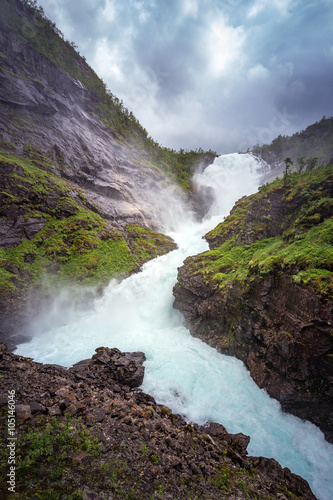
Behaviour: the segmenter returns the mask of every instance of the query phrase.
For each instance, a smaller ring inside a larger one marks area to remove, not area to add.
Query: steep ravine
[[[328,441],[333,442],[333,397],[332,274],[332,165],[304,174],[293,174],[286,182],[279,180],[261,188],[260,192],[240,200],[223,223],[206,235],[211,251],[187,259],[179,270],[177,283],[174,289],[175,307],[184,313],[191,333],[226,354],[234,355],[243,361],[257,384],[280,402],[284,410],[315,423],[322,429]]]
[[[248,449],[252,456],[274,457],[280,464],[306,479],[315,494],[322,500],[330,500],[333,446],[325,441],[323,434],[314,425],[282,412],[279,405],[254,383],[242,362],[233,357],[222,355],[213,348],[190,335],[184,324],[183,316],[173,309],[172,289],[176,281],[177,269],[188,255],[194,255],[207,250],[208,244],[201,237],[229,212],[234,203],[242,194],[254,192],[258,184],[258,164],[249,156],[235,154],[219,158],[204,171],[204,185],[211,185],[213,180],[217,182],[219,194],[226,178],[228,189],[224,188],[223,200],[214,207],[219,214],[201,223],[191,220],[189,213],[185,213],[178,230],[170,233],[179,246],[176,250],[146,263],[141,271],[120,282],[112,280],[101,297],[90,310],[74,311],[66,317],[62,306],[56,299],[52,310],[36,323],[33,338],[29,343],[19,345],[16,354],[44,363],[54,363],[68,367],[82,359],[91,357],[97,345],[109,345],[124,351],[142,351],[147,356],[143,390],[154,397],[157,402],[170,408],[190,421],[198,423],[217,422],[225,426],[229,432],[237,433],[241,432],[251,437]],[[243,182],[239,184],[240,176]]]
[[[175,163],[182,165],[183,154],[170,165],[159,161],[153,142],[119,104],[110,108],[105,89],[100,92],[101,82],[81,57],[75,55],[67,61],[68,44],[51,36],[44,22],[26,2],[15,0],[0,0],[0,147],[1,184],[0,189],[0,292],[1,339],[9,342],[9,351],[19,342],[30,320],[40,316],[46,301],[65,287],[67,294],[60,308],[62,319],[66,316],[66,299],[76,294],[85,307],[112,277],[123,277],[136,272],[143,262],[174,249],[172,238],[155,231],[157,226],[163,231],[163,217],[177,219],[177,213],[166,210],[171,204],[180,209],[190,201],[174,183],[173,175],[186,178],[188,171],[175,171]],[[133,389],[142,382],[143,368],[134,369],[141,375],[134,381],[126,372],[144,360],[142,353],[134,357],[100,348],[94,358],[70,370],[54,365],[45,365],[10,353],[2,343],[0,347],[1,388],[6,396],[1,398],[1,417],[3,424],[7,417],[7,390],[15,390],[18,443],[17,485],[20,497],[35,496],[43,498],[144,498],[188,498],[188,491],[203,498],[246,498],[260,494],[261,498],[314,498],[305,481],[279,466],[275,460],[247,457],[248,438],[242,435],[232,436],[220,425],[212,424],[205,430],[189,425],[167,408],[156,404],[151,397]],[[193,154],[193,165],[212,163],[215,154],[200,155]],[[0,467],[8,467],[5,458]]]

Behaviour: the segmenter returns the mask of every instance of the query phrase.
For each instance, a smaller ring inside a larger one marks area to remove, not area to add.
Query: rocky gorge
[[[15,390],[17,430],[17,498],[105,498],[275,498],[279,499],[314,498],[306,481],[280,466],[274,459],[247,456],[248,436],[229,434],[221,424],[192,425],[139,389],[144,376],[144,353],[122,353],[116,348],[98,347],[94,356],[69,368],[45,364],[9,352],[30,336],[29,323],[49,306],[58,290],[68,290],[61,307],[64,315],[68,299],[87,309],[113,277],[121,279],[139,271],[143,263],[176,248],[173,240],[162,232],[169,205],[185,207],[203,217],[208,207],[205,193],[196,192],[191,181],[193,172],[214,162],[215,152],[176,152],[159,147],[70,45],[31,2],[0,0],[0,318],[1,359],[2,471],[6,471],[6,431],[8,394]],[[226,220],[206,236],[212,251],[186,260],[175,288],[175,306],[183,312],[192,333],[224,353],[241,358],[257,384],[281,402],[283,409],[313,422],[323,430],[328,441],[332,441],[332,243],[332,164],[260,187],[260,193],[240,200]]]
[[[286,180],[279,179],[260,188],[259,193],[239,200],[226,220],[205,236],[212,250],[194,257],[188,257],[178,273],[178,281],[174,288],[175,301],[174,306],[184,313],[190,332],[223,353],[236,356],[244,362],[256,383],[280,402],[284,410],[311,421],[320,427],[329,441],[333,441],[332,388],[333,363],[332,310],[332,164],[317,170],[300,174],[294,173]]]
[[[0,216],[0,302],[2,338],[11,346],[29,335],[26,326],[37,311],[45,306],[59,287],[72,287],[72,295],[84,293],[86,301],[96,293],[91,288],[101,289],[113,278],[124,277],[138,270],[145,261],[176,248],[171,239],[155,230],[162,227],[169,200],[178,200],[179,205],[195,202],[175,181],[175,177],[188,187],[187,174],[200,163],[207,164],[213,161],[214,153],[192,152],[179,154],[161,147],[151,139],[136,119],[109,90],[69,42],[65,41],[53,23],[28,2],[1,0],[0,37]]]

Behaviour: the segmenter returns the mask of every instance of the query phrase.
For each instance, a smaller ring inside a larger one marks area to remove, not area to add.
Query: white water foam
[[[158,402],[168,405],[172,410],[185,416],[191,421],[199,423],[210,421],[220,422],[232,433],[242,432],[252,437],[248,448],[249,454],[276,458],[282,466],[307,479],[313,491],[320,500],[332,500],[333,446],[326,442],[321,431],[312,424],[282,412],[278,403],[257,387],[242,363],[237,359],[219,354],[216,350],[192,337],[184,326],[182,315],[172,307],[173,302],[172,289],[176,280],[177,268],[188,255],[194,255],[207,250],[208,246],[201,236],[226,216],[236,200],[242,196],[256,191],[260,172],[256,161],[250,155],[228,155],[219,158],[196,178],[197,185],[210,186],[215,194],[215,202],[205,220],[200,224],[193,221],[190,215],[184,214],[180,217],[172,217],[172,225],[178,229],[170,234],[178,244],[178,249],[145,264],[141,272],[119,283],[114,280],[110,283],[102,298],[96,302],[93,310],[73,314],[65,325],[51,327],[47,330],[37,332],[31,342],[19,346],[16,353],[31,357],[40,362],[69,366],[78,361],[91,356],[98,346],[116,347],[124,351],[144,351],[147,357],[143,390],[153,395]]]

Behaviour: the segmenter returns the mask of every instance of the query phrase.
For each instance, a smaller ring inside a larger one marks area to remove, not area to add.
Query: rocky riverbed
[[[145,355],[141,353],[122,353],[118,349],[98,348],[91,359],[81,361],[69,369],[56,365],[45,365],[9,352],[5,344],[0,343],[1,421],[5,424],[7,417],[9,391],[15,391],[16,417],[16,498],[72,498],[95,499],[133,498],[140,499],[154,498],[173,499],[204,498],[211,499],[222,498],[239,499],[243,498],[296,499],[315,499],[306,481],[282,467],[273,459],[248,456],[246,449],[250,438],[242,434],[231,435],[221,424],[210,423],[203,427],[192,425],[166,407],[156,403],[151,396],[141,391],[139,387],[143,380]],[[6,426],[2,425],[2,473],[5,478],[7,466]],[[0,493],[6,497],[7,487],[3,483]]]

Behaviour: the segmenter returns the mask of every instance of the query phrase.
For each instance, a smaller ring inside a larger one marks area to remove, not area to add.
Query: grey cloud
[[[333,17],[333,4],[327,0],[290,2],[288,13],[278,9],[275,2],[265,3],[265,8],[250,16],[251,8],[256,4],[256,0],[196,0],[198,6],[185,12],[184,3],[177,0],[166,1],[146,0],[124,2],[120,0],[73,0],[61,3],[53,19],[64,33],[68,32],[92,66],[95,62],[97,47],[101,40],[106,40],[104,50],[117,51],[119,57],[116,62],[120,74],[130,75],[133,80],[125,85],[100,63],[99,72],[104,71],[107,79],[101,74],[112,92],[122,98],[153,137],[164,145],[175,148],[212,148],[221,153],[237,150],[240,144],[253,145],[273,138],[280,133],[287,134],[303,128],[313,121],[333,114],[332,91],[333,85],[333,54],[331,32]],[[213,22],[220,23],[227,50],[228,34],[224,31],[228,26],[232,30],[240,29],[245,41],[240,47],[239,58],[231,60],[223,71],[211,71],[214,45],[207,45]],[[114,19],[102,14],[109,2],[113,5]],[[47,3],[54,0],[40,0],[46,11]]]

